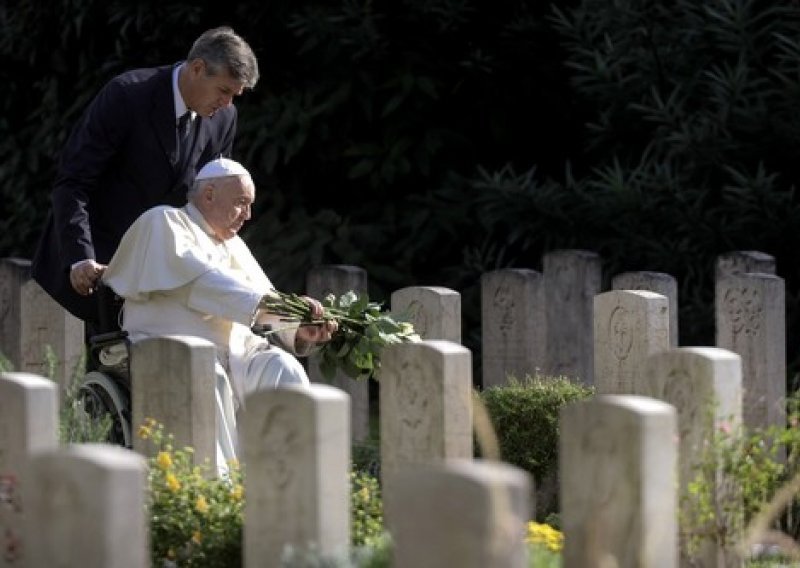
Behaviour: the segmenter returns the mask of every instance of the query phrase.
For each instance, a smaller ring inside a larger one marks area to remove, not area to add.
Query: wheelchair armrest
[[[126,339],[128,336],[128,332],[123,330],[119,330],[96,335],[89,338],[89,342],[92,347],[96,347]]]

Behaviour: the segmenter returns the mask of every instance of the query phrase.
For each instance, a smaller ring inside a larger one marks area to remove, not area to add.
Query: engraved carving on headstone
[[[397,406],[400,410],[402,416],[397,455],[404,462],[415,461],[422,455],[430,455],[432,442],[431,437],[431,414],[429,410],[429,405],[434,395],[428,386],[434,378],[416,361],[405,361],[401,366],[399,376],[407,378],[397,382]]]
[[[22,359],[23,361],[22,368],[30,370],[34,372],[41,372],[45,370],[44,350],[44,346],[48,345],[48,329],[42,325],[38,325],[34,331],[36,339],[27,343],[23,348]],[[37,349],[42,349],[41,353]]]
[[[760,293],[757,289],[748,287],[728,288],[723,297],[724,306],[731,319],[734,336],[741,334],[748,336],[758,336],[763,316],[763,311]]]
[[[285,495],[296,474],[296,460],[293,456],[297,453],[299,441],[299,427],[293,415],[285,405],[276,405],[271,407],[264,418],[260,431],[259,462],[266,470],[268,478],[275,481],[278,490],[277,495]]]
[[[413,300],[408,304],[407,312],[410,320],[413,324],[418,334],[422,337],[426,336],[429,328],[428,319],[422,304],[419,300]]]
[[[499,314],[499,318],[498,329],[506,342],[510,331],[513,327],[515,322],[515,318],[514,314],[515,304],[513,296],[508,285],[502,284],[496,288],[493,297],[493,305],[495,309],[495,313]]]
[[[697,385],[693,384],[687,371],[680,368],[673,368],[667,373],[665,381],[660,385],[661,391],[654,397],[667,401],[675,407],[678,413],[678,428],[679,440],[681,444],[692,442],[691,437],[692,432],[696,431],[696,416],[699,410],[697,402],[698,398]]]
[[[611,347],[613,355],[620,361],[624,360],[629,356],[633,343],[633,330],[631,314],[624,308],[619,306],[614,309],[609,317],[608,330],[608,337],[611,338]]]

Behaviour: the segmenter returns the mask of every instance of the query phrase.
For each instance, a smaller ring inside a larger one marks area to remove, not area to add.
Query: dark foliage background
[[[800,121],[800,8],[795,1],[711,0],[706,2],[642,0],[553,2],[440,0],[366,1],[243,1],[229,4],[168,1],[20,0],[0,5],[0,71],[5,87],[0,95],[0,256],[31,256],[47,207],[55,160],[71,125],[100,86],[119,70],[180,60],[202,29],[227,23],[252,43],[263,74],[258,86],[238,101],[241,117],[235,157],[252,169],[259,191],[256,214],[244,234],[277,285],[294,291],[302,289],[307,269],[318,263],[350,263],[368,269],[372,298],[384,302],[397,287],[415,284],[445,285],[463,293],[466,346],[478,348],[479,275],[506,265],[540,269],[542,253],[559,247],[588,248],[603,255],[606,280],[625,269],[670,272],[680,283],[681,345],[713,344],[713,268],[716,255],[729,250],[759,250],[774,255],[787,288],[790,369],[796,369],[798,325],[797,221],[800,217],[795,188]]]

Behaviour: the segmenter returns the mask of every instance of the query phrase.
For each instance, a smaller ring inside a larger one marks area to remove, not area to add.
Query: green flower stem
[[[298,295],[275,291],[273,295],[264,299],[261,305],[267,312],[293,324],[283,328],[256,332],[264,336],[300,325],[319,325],[329,321],[336,321],[338,328],[329,341],[321,345],[320,369],[327,378],[332,378],[338,369],[353,378],[373,378],[380,367],[380,353],[385,345],[420,340],[408,322],[394,319],[392,315],[380,310],[380,304],[373,303],[351,291],[339,297],[330,294],[322,301],[323,313],[319,318],[312,317],[311,306]]]

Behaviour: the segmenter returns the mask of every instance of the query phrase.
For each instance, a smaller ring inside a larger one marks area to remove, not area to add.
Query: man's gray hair
[[[217,75],[226,71],[234,79],[241,82],[247,88],[253,88],[258,81],[259,75],[257,60],[252,50],[246,41],[235,33],[231,27],[222,26],[205,31],[194,43],[188,54],[187,60],[201,59],[205,62],[209,75]]]

